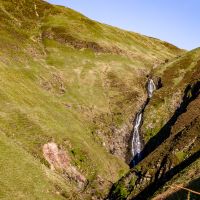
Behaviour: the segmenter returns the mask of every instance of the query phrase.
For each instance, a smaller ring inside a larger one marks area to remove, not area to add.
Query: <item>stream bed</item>
[[[133,167],[138,164],[138,163],[142,158],[141,151],[142,153],[143,144],[140,132],[140,128],[142,124],[143,113],[150,99],[153,95],[153,93],[156,89],[156,85],[154,83],[153,79],[149,78],[148,80],[147,87],[147,92],[148,96],[147,99],[144,104],[140,110],[136,115],[134,122],[134,126],[132,138],[132,143],[131,150],[133,159],[132,160],[130,164],[131,167]]]

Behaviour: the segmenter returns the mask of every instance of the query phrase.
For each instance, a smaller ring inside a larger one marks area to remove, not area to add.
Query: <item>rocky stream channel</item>
[[[133,167],[138,164],[139,161],[142,160],[143,157],[141,151],[142,153],[143,144],[142,139],[140,133],[140,128],[142,124],[142,121],[143,113],[149,101],[153,95],[154,90],[156,90],[156,86],[153,80],[154,79],[149,78],[147,84],[147,92],[148,96],[147,99],[143,105],[140,110],[136,115],[134,122],[134,126],[132,138],[132,143],[131,149],[133,158],[130,164],[130,167]]]

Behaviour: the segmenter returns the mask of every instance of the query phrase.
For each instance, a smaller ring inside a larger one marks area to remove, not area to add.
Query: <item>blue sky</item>
[[[200,0],[47,0],[48,2],[59,5],[63,5],[71,8],[82,13],[88,17],[92,19],[128,30],[140,33],[167,41],[178,46],[178,47],[190,50],[197,47],[200,47]]]

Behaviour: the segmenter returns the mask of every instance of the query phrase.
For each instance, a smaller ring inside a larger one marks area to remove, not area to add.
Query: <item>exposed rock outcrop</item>
[[[48,143],[43,146],[43,154],[45,158],[48,162],[49,163],[52,170],[57,170],[55,171],[61,172],[64,178],[75,181],[78,184],[79,188],[83,188],[87,182],[86,178],[70,163],[70,158],[65,150],[61,149],[59,149],[56,143],[50,142],[52,143]]]

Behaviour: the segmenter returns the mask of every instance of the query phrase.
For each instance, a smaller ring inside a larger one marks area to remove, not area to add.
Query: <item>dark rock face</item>
[[[146,77],[152,79],[155,85],[157,90],[161,88],[162,88],[163,85],[161,77],[157,76],[149,75]],[[147,85],[146,86],[147,88]]]
[[[162,88],[163,84],[161,78],[162,77],[156,77],[154,81],[155,84],[157,88],[158,89]]]

